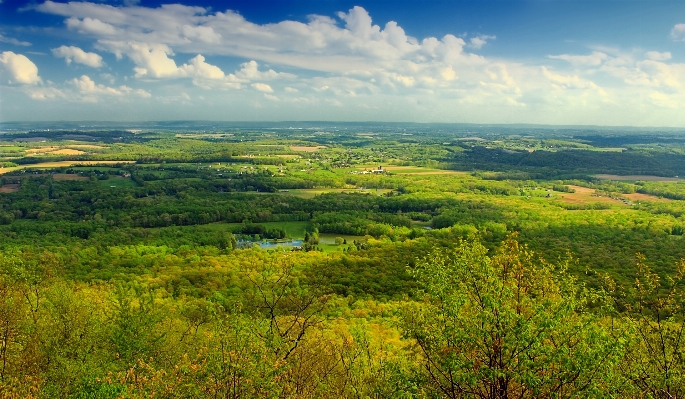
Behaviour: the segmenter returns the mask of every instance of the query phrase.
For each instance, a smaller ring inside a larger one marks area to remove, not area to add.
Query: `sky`
[[[174,3],[141,0],[89,1],[0,0],[0,121],[150,121],[154,120],[443,122],[497,124],[520,123],[562,125],[643,126],[685,127],[685,0],[503,0],[419,1],[397,0],[291,0],[185,1]]]

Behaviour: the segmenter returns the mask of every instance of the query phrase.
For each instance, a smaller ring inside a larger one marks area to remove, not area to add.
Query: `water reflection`
[[[271,249],[281,247],[291,248],[294,247],[301,247],[304,240],[298,240],[274,241],[264,240],[260,241],[248,240],[239,240],[237,244],[238,244],[238,248],[244,249],[245,248],[250,248],[255,244],[259,245],[263,249]]]

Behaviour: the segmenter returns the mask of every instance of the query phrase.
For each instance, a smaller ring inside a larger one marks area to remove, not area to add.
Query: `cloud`
[[[649,98],[653,104],[660,107],[676,109],[680,108],[681,102],[674,99],[670,96],[666,94],[659,92],[655,91],[650,94]]]
[[[171,49],[163,44],[150,44],[138,42],[127,42],[102,40],[98,43],[100,47],[115,54],[118,59],[125,55],[134,62],[135,77],[140,78],[166,79],[191,78],[195,85],[208,89],[214,88],[225,89],[240,89],[246,80],[238,78],[233,74],[226,74],[217,66],[207,63],[205,58],[201,53],[190,59],[188,63],[178,66],[170,56],[174,55]]]
[[[378,115],[388,119],[460,121],[484,121],[550,123],[605,123],[604,118],[589,119],[589,111],[609,107],[604,115],[615,115],[610,123],[625,124],[618,116],[645,115],[645,110],[668,110],[663,106],[684,99],[685,65],[671,61],[669,52],[662,52],[592,46],[587,54],[554,54],[531,65],[511,59],[484,56],[474,53],[496,37],[485,34],[468,37],[450,34],[439,37],[413,37],[394,21],[374,21],[363,7],[354,7],[329,16],[311,15],[304,21],[285,20],[268,23],[253,23],[235,11],[174,4],[148,7],[118,2],[48,1],[32,8],[39,11],[63,17],[65,27],[80,36],[79,40],[90,40],[100,55],[107,52],[131,61],[133,68],[131,75],[147,85],[173,85],[174,95],[187,88],[187,82],[165,83],[166,80],[185,80],[207,91],[207,100],[240,102],[243,96],[219,92],[223,90],[250,89],[265,106],[278,95],[281,101],[270,105],[286,112],[292,104],[302,110],[301,119],[311,115],[371,119]],[[685,24],[673,27],[672,37],[677,40],[685,39]],[[124,93],[109,77],[98,77],[112,89]],[[327,115],[321,111],[341,106]],[[239,66],[225,67],[237,59]],[[354,114],[360,109],[369,109],[368,113]],[[685,117],[675,116],[673,120],[685,121]]]
[[[670,33],[671,38],[674,40],[681,41],[685,41],[685,24],[681,23],[680,24],[676,24],[672,29]]]
[[[11,83],[31,85],[39,83],[42,81],[38,74],[38,68],[32,61],[22,54],[16,54],[10,51],[4,51],[0,56],[0,65],[3,71],[9,74],[9,82]]]
[[[70,80],[68,83],[75,87],[82,96],[82,100],[92,102],[97,101],[98,96],[106,96],[123,97],[128,95],[132,95],[144,98],[152,97],[150,93],[141,89],[133,89],[124,85],[117,87],[119,88],[110,87],[100,84],[96,84],[91,78],[83,74],[81,77]]]
[[[8,43],[13,45],[20,46],[30,46],[32,45],[30,42],[22,41],[17,40],[19,39],[5,37],[4,35],[0,34],[0,42]]]
[[[91,34],[101,36],[113,36],[117,35],[118,31],[115,27],[107,23],[105,23],[97,19],[87,17],[81,20],[75,17],[71,17],[65,21],[69,29],[75,30],[80,33]]]
[[[312,15],[307,23],[288,21],[261,25],[252,23],[233,11],[213,12],[209,9],[174,4],[151,8],[138,6],[120,7],[84,2],[59,3],[48,1],[35,7],[38,11],[65,16],[68,28],[93,37],[100,42],[115,40],[125,42],[145,43],[149,46],[166,46],[168,56],[172,50],[185,53],[235,56],[316,71],[342,73],[380,68],[392,68],[394,64],[419,65],[432,62],[469,63],[478,59],[463,53],[464,40],[449,34],[440,39],[427,38],[420,42],[407,34],[395,21],[389,21],[383,28],[373,23],[369,14],[362,7],[354,7],[347,12],[341,12],[337,15],[344,24],[341,28],[335,19],[326,16]],[[492,37],[482,34],[473,42],[477,47]]]
[[[492,40],[496,39],[496,36],[488,35],[481,35],[479,36],[470,38],[470,40],[469,47],[473,48],[478,49],[482,48],[487,42],[488,40]]]
[[[650,51],[646,53],[645,54],[645,55],[648,59],[656,61],[663,61],[671,59],[672,56],[670,52],[664,52]]]
[[[649,85],[665,87],[671,87],[676,88],[681,86],[681,82],[685,76],[685,66],[681,64],[672,65],[657,61],[651,60],[645,60],[637,63],[636,65],[639,71],[642,72],[649,82]]]
[[[591,89],[604,96],[607,93],[593,82],[582,78],[577,75],[566,75],[556,74],[550,71],[546,67],[542,67],[542,72],[543,74],[555,88],[562,89]]]
[[[240,65],[241,69],[235,73],[237,78],[248,80],[273,80],[281,78],[290,79],[296,78],[296,75],[291,74],[287,73],[280,73],[270,69],[264,72],[259,71],[257,62],[253,60],[249,61]]]
[[[205,26],[198,26],[184,25],[181,27],[181,31],[184,37],[190,41],[195,40],[206,43],[220,43],[221,39],[221,35],[215,32],[214,32],[213,28]]]
[[[28,87],[26,90],[26,94],[32,99],[42,101],[58,99],[58,98],[63,99],[67,98],[67,95],[63,91],[53,87]]]
[[[588,55],[572,55],[568,54],[556,55],[548,55],[548,58],[553,59],[557,59],[566,61],[576,66],[597,66],[609,58],[607,54],[595,50],[592,54]]]
[[[273,93],[274,91],[270,85],[262,83],[254,83],[250,85],[256,90],[265,93]]]
[[[137,65],[134,69],[136,77],[148,76],[155,78],[179,77],[182,73],[174,61],[167,56],[173,55],[172,50],[167,46],[163,44],[150,44],[138,42],[127,42],[106,40],[102,40],[98,42],[102,48],[115,54],[119,60],[124,54],[129,58]]]
[[[64,58],[67,64],[71,64],[72,61],[81,64],[95,68],[99,68],[104,65],[102,57],[95,53],[86,52],[78,47],[70,46],[63,46],[51,50],[54,56],[60,58]]]

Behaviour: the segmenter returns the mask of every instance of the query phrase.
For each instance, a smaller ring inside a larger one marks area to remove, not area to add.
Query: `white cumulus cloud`
[[[672,56],[670,52],[664,52],[650,51],[644,54],[649,59],[655,61],[663,61],[668,60],[672,58]]]
[[[110,87],[100,84],[95,83],[91,78],[86,75],[83,75],[79,78],[75,78],[68,82],[69,83],[76,88],[81,95],[83,100],[91,102],[97,101],[98,96],[108,96],[123,97],[128,95],[132,95],[144,98],[152,97],[150,93],[141,89],[133,89],[124,85],[117,87]]]
[[[66,94],[63,91],[53,87],[28,87],[26,90],[26,94],[32,99],[41,101],[59,99],[57,98],[63,99],[67,98]]]
[[[259,71],[257,62],[253,60],[249,61],[240,65],[241,69],[234,74],[240,79],[253,80],[272,80],[282,78],[291,79],[296,77],[295,75],[287,73],[280,73],[270,69],[267,71]]]
[[[589,89],[597,91],[600,95],[606,95],[603,89],[593,82],[582,78],[577,75],[563,75],[554,73],[550,71],[545,67],[542,67],[543,74],[555,88],[566,89]]]
[[[118,31],[115,27],[107,23],[105,23],[97,19],[87,17],[81,20],[77,18],[73,17],[66,20],[66,23],[68,27],[81,33],[91,34],[95,35],[112,36],[116,35]]]
[[[274,91],[270,85],[262,83],[254,83],[250,85],[256,90],[265,93],[273,93]]]
[[[38,75],[38,67],[28,58],[21,54],[16,54],[10,51],[4,51],[0,56],[0,66],[2,66],[2,70],[9,75],[8,83],[25,84],[30,85],[40,83],[41,79]]]
[[[95,53],[86,52],[78,47],[72,46],[63,46],[51,50],[54,56],[60,58],[64,58],[67,64],[71,64],[72,61],[81,64],[95,68],[99,68],[104,65],[102,57]]]
[[[548,58],[555,59],[563,60],[568,62],[574,65],[581,66],[597,66],[608,59],[610,59],[608,55],[602,52],[596,51],[589,55],[572,55],[568,54],[556,55],[549,55]]]
[[[681,41],[685,41],[685,24],[683,23],[679,23],[681,24],[676,24],[672,29],[670,34],[672,39]]]
[[[470,43],[469,42],[469,47],[473,48],[478,49],[482,48],[487,42],[488,40],[492,40],[496,39],[496,36],[490,35],[478,35],[480,36],[473,37],[469,39]]]

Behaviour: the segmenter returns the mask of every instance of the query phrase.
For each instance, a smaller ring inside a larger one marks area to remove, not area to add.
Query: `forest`
[[[550,398],[676,398],[685,396],[685,244],[685,134],[675,130],[407,124],[299,123],[194,125],[182,123],[135,126],[3,125],[0,138],[0,398]]]

